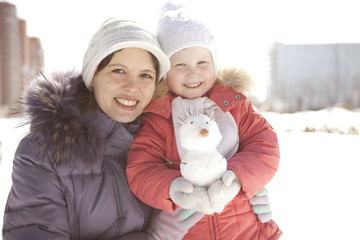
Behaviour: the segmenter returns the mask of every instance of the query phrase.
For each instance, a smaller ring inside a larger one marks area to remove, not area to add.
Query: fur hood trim
[[[255,86],[255,82],[251,76],[244,69],[233,67],[229,68],[224,68],[220,70],[219,69],[217,83],[218,83],[232,89],[237,92],[240,92],[246,95],[251,93],[252,90]]]
[[[51,154],[56,164],[67,160],[71,161],[75,152],[90,152],[90,158],[94,159],[96,150],[87,146],[97,146],[97,134],[91,125],[91,120],[95,117],[93,113],[81,111],[79,105],[79,101],[92,93],[86,87],[80,74],[71,70],[71,72],[47,74],[42,73],[37,77],[31,80],[25,90],[23,98],[21,102],[25,108],[25,113],[28,117],[28,121],[31,125],[30,128],[31,134],[40,139],[43,144],[43,148]]]
[[[218,73],[218,77],[216,81],[217,84],[223,85],[234,90],[234,91],[242,93],[246,95],[250,94],[252,90],[255,86],[255,82],[251,76],[244,69],[235,67],[228,67],[220,69]],[[153,98],[153,100],[158,99],[164,96],[169,93],[169,89],[167,85],[167,81],[165,77],[159,82],[157,84]]]

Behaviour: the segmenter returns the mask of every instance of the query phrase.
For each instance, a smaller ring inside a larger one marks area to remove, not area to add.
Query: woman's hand
[[[272,213],[270,205],[270,201],[268,197],[268,195],[269,191],[265,188],[263,188],[259,193],[252,197],[249,201],[252,206],[253,213],[254,212],[257,216],[258,220],[263,223],[268,222],[272,217]]]
[[[171,213],[165,210],[159,210],[155,209],[151,220],[149,228],[147,229],[147,233],[149,233],[154,240],[161,240],[165,239],[172,240],[182,239],[191,227],[195,225],[199,220],[203,218],[204,214],[197,212],[193,210],[185,209],[180,208],[173,213]]]

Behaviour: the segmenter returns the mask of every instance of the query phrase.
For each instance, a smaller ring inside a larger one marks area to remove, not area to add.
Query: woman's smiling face
[[[119,122],[126,123],[133,121],[142,113],[144,109],[150,102],[154,92],[157,73],[156,72],[154,60],[149,52],[145,50],[137,48],[126,48],[119,51],[115,52],[108,65],[97,73],[94,78],[91,85],[94,90],[95,99],[101,110],[113,119]]]

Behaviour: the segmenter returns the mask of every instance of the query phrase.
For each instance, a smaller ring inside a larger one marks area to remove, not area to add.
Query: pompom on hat
[[[214,37],[209,28],[204,25],[204,23],[194,17],[187,8],[179,6],[178,9],[176,5],[167,3],[162,10],[162,16],[159,21],[157,29],[157,38],[162,49],[169,59],[175,53],[189,47],[198,46],[203,47],[211,53],[213,60],[215,73],[217,72],[216,55],[216,51]]]
[[[147,50],[155,56],[159,63],[159,80],[167,73],[170,67],[169,60],[160,47],[155,36],[143,26],[137,22],[112,18],[104,22],[102,25],[93,36],[84,55],[82,71],[83,75],[83,79],[86,85],[89,89],[97,67],[102,60],[110,54],[122,49],[132,47]]]

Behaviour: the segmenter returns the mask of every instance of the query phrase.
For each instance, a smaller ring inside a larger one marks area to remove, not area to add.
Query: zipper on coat
[[[107,170],[111,173],[112,180],[114,184],[114,192],[116,197],[115,201],[117,205],[117,210],[119,213],[120,215],[121,209],[120,211],[120,206],[118,204],[119,194],[117,190],[118,189],[117,182],[115,179],[115,174],[113,170],[109,165],[106,159],[106,157],[104,157],[104,159],[103,163],[106,167],[105,172],[107,168]],[[117,238],[119,234],[120,230],[120,221],[117,221],[117,223],[115,235],[114,237]]]
[[[216,236],[215,225],[214,214],[212,214],[211,217],[212,224],[213,228],[214,240],[216,240]]]

